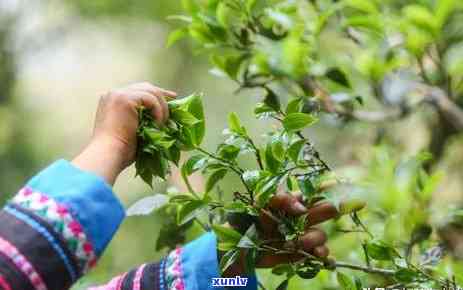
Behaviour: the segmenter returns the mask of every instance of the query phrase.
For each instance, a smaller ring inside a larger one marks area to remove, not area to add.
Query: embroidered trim
[[[10,259],[23,274],[28,277],[29,280],[36,290],[47,290],[47,287],[41,277],[30,262],[9,242],[1,237],[0,238],[0,252]]]
[[[143,276],[143,272],[146,265],[147,264],[142,264],[137,270],[135,274],[135,276],[133,280],[133,290],[141,290],[141,280]]]
[[[77,219],[74,218],[69,208],[66,206],[57,202],[53,199],[39,192],[34,191],[28,187],[23,187],[13,199],[12,202],[33,211],[52,225],[56,232],[63,237],[70,251],[74,253],[82,273],[86,273],[91,268],[96,265],[97,259],[93,246],[90,242]]]
[[[182,269],[181,264],[181,258],[182,248],[177,248],[169,254],[166,258],[165,274],[166,278],[166,285],[168,290],[185,290],[185,285],[184,285]]]
[[[4,277],[0,275],[0,286],[5,290],[12,290],[11,286],[9,284]]]
[[[159,289],[161,290],[165,290],[165,284],[166,284],[164,279],[165,277],[165,259],[163,259],[160,264],[159,269],[159,275],[158,279],[159,283]]]
[[[30,217],[7,205],[4,210],[18,219],[24,222],[30,226],[44,237],[58,254],[63,261],[67,270],[71,276],[71,280],[73,281],[77,280],[77,274],[74,268],[71,264],[68,258],[59,244],[51,234],[41,225]]]

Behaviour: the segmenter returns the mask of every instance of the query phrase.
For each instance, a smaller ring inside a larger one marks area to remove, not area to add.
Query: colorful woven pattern
[[[0,252],[11,260],[20,271],[29,279],[30,283],[34,286],[35,290],[48,290],[44,282],[33,266],[17,249],[17,248],[10,243],[6,240],[0,237]]]
[[[65,240],[69,250],[73,252],[79,264],[80,269],[84,273],[96,264],[97,258],[92,245],[89,241],[81,225],[73,216],[69,208],[49,198],[44,194],[34,191],[27,187],[23,187],[14,198],[12,202],[16,204],[32,211],[50,223],[57,233],[61,235]]]
[[[168,290],[184,290],[185,286],[183,276],[181,262],[181,258],[182,248],[178,248],[173,251],[166,257],[165,272],[166,282]]]

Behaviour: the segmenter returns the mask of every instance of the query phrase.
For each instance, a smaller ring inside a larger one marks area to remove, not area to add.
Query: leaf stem
[[[230,169],[236,173],[239,177],[245,187],[250,196],[253,203],[253,195],[252,191],[248,186],[245,181],[242,175],[244,171],[241,167],[237,167],[229,161],[222,158],[211,153],[204,149],[200,147],[195,147],[196,150],[226,165]]]
[[[390,276],[394,275],[396,271],[395,270],[379,268],[371,267],[366,267],[364,266],[347,263],[347,262],[338,261],[333,265],[337,268],[348,268],[348,269],[361,271],[367,273],[384,275],[385,276]]]

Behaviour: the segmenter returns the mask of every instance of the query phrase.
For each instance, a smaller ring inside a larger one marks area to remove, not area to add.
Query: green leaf
[[[283,125],[286,130],[290,132],[297,131],[302,129],[316,122],[317,120],[315,117],[309,114],[301,113],[294,113],[287,115],[283,120]]]
[[[228,117],[228,122],[230,130],[235,133],[239,135],[246,135],[246,132],[244,128],[241,124],[241,122],[239,118],[235,112],[231,112]]]
[[[237,157],[240,152],[241,148],[234,145],[228,144],[221,144],[218,149],[218,155],[222,158],[226,160],[233,161]]]
[[[212,225],[212,228],[217,237],[219,241],[229,243],[238,244],[243,236],[240,233],[229,227],[215,224],[217,225]]]
[[[356,290],[362,290],[365,288],[362,286],[362,282],[360,278],[356,276],[355,275],[354,280],[356,288]]]
[[[398,254],[395,249],[391,246],[382,241],[375,241],[367,244],[366,248],[369,256],[373,259],[380,261],[387,260],[392,260],[396,257],[398,257]]]
[[[397,282],[406,283],[410,283],[414,281],[415,279],[419,278],[419,274],[413,270],[408,268],[401,268],[395,272],[394,277],[397,281]]]
[[[281,165],[281,162],[274,156],[273,151],[273,146],[272,142],[271,142],[267,144],[265,152],[265,161],[266,169],[271,172],[274,173],[278,173],[279,170]]]
[[[282,275],[287,274],[285,275],[290,276],[294,275],[294,270],[291,264],[279,264],[272,268],[272,273],[276,275]]]
[[[171,119],[172,119],[181,124],[185,126],[192,126],[201,121],[194,117],[194,115],[186,111],[182,110],[173,110],[170,115]]]
[[[183,38],[184,38],[187,36],[189,31],[188,28],[184,27],[175,30],[170,33],[168,37],[166,46],[169,48],[175,44],[177,42]]]
[[[298,97],[296,98],[294,98],[289,101],[286,110],[286,114],[296,113],[300,111],[302,102],[302,98]]]
[[[197,119],[201,121],[193,126],[192,130],[194,145],[199,146],[201,143],[204,137],[205,133],[205,125],[204,112],[202,103],[201,96],[197,94],[193,94],[195,95],[190,96],[190,101],[188,107],[188,111]]]
[[[283,162],[285,158],[285,149],[281,140],[274,140],[272,143],[272,154],[276,160],[277,159],[279,162]]]
[[[233,80],[237,80],[240,69],[242,63],[245,58],[244,56],[240,54],[236,55],[237,54],[234,54],[230,55],[212,55],[210,60],[219,70],[223,72],[227,75]]]
[[[270,116],[273,112],[274,114],[274,109],[273,109],[264,103],[257,103],[255,108],[254,110],[254,114],[255,114],[257,118],[264,118]]]
[[[180,155],[181,155],[180,150],[177,146],[172,146],[166,151],[166,155],[167,159],[174,163],[177,167],[179,165]]]
[[[182,175],[188,176],[192,174],[201,168],[202,167],[200,166],[205,164],[205,160],[208,160],[202,155],[193,155],[183,164],[181,169]]]
[[[346,0],[345,2],[346,6],[357,9],[358,10],[362,12],[369,13],[371,14],[378,13],[378,9],[375,4],[375,1],[355,0]]]
[[[277,112],[280,110],[281,105],[279,99],[279,98],[272,90],[268,89],[267,90],[267,94],[264,100],[264,104],[271,108],[272,109]]]
[[[177,212],[177,223],[178,225],[182,225],[190,221],[195,218],[200,214],[201,210],[207,207],[207,203],[206,205],[202,200],[192,200],[190,201],[179,205],[179,208]]]
[[[356,290],[356,287],[354,283],[351,278],[341,272],[338,271],[337,274],[337,280],[341,288],[345,290]]]
[[[240,255],[240,251],[235,249],[236,250],[231,250],[225,253],[222,257],[220,261],[220,268],[223,274],[230,266],[236,262]]]
[[[429,9],[424,6],[416,4],[412,4],[403,8],[404,17],[419,27],[426,30],[432,34],[435,34],[437,31],[436,23],[435,23],[433,14]]]
[[[350,83],[346,75],[343,71],[338,68],[335,67],[328,70],[325,74],[326,77],[332,81],[342,86],[349,88],[351,87]]]
[[[289,279],[286,279],[280,283],[277,287],[276,290],[287,290],[289,285]]]
[[[183,9],[187,11],[188,13],[193,15],[199,11],[199,7],[195,0],[183,0],[181,1]]]
[[[257,170],[253,170],[251,171],[245,171],[243,172],[242,177],[244,181],[251,190],[254,190],[257,184],[263,177],[267,176],[267,174],[263,171]]]
[[[298,185],[301,192],[308,200],[310,200],[316,192],[315,188],[312,183],[309,177],[310,176],[302,176],[298,178]]]
[[[232,7],[231,3],[226,1],[222,1],[217,5],[216,16],[218,21],[223,27],[228,29],[232,29],[234,25],[238,24],[241,18],[241,14],[240,11]]]
[[[436,13],[435,11],[437,26],[440,28],[442,28],[448,20],[451,15],[455,12],[455,9],[457,5],[457,0],[440,0],[436,2],[437,7],[436,8]]]
[[[304,140],[298,140],[290,145],[287,151],[288,156],[292,159],[293,162],[297,164],[299,160],[300,153],[305,144],[306,141]]]
[[[224,178],[228,171],[228,169],[219,169],[211,174],[207,180],[206,185],[206,192],[210,192],[216,184],[219,181]]]
[[[261,206],[265,206],[273,193],[275,193],[277,189],[277,186],[280,180],[280,176],[270,176],[266,178],[265,178],[258,183],[256,187],[255,192],[257,193],[256,197],[258,205]]]
[[[228,203],[224,206],[224,210],[228,212],[242,213],[246,212],[246,205],[241,202],[230,202],[232,203]]]

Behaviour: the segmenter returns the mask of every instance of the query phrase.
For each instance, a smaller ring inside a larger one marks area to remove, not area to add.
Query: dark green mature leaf
[[[278,139],[272,142],[272,153],[273,157],[279,161],[279,162],[283,162],[285,159],[285,149],[282,140]]]
[[[183,164],[181,169],[182,175],[188,176],[192,174],[196,171],[200,169],[204,164],[205,166],[205,161],[208,159],[202,155],[193,155]]]
[[[264,103],[266,105],[272,109],[277,112],[281,110],[280,109],[281,106],[279,98],[272,90],[268,89],[267,90],[267,95],[265,96]]]
[[[286,130],[291,132],[300,130],[316,122],[318,120],[313,115],[302,113],[294,113],[287,115],[283,120],[283,125]]]
[[[310,200],[316,192],[315,188],[311,181],[309,176],[302,176],[298,178],[298,185],[301,192],[308,200]]]
[[[240,152],[241,148],[234,145],[228,144],[221,144],[218,149],[218,155],[222,158],[226,160],[233,161],[237,157]]]
[[[305,140],[298,140],[290,145],[287,151],[288,156],[290,157],[293,162],[297,164],[299,160],[300,153],[306,142]]]
[[[355,275],[354,280],[356,288],[356,290],[362,290],[365,288],[362,286],[362,282],[360,278],[356,276]]]
[[[295,272],[292,265],[290,264],[280,264],[272,268],[272,273],[276,275],[282,275],[287,274],[285,275],[290,276],[294,275]]]
[[[265,152],[265,161],[266,169],[271,172],[273,173],[277,173],[279,171],[281,164],[281,163],[276,157],[273,152],[273,143],[268,143]]]
[[[276,290],[287,290],[289,285],[289,279],[286,279],[280,283],[277,287]]]
[[[368,243],[366,247],[368,254],[372,259],[381,261],[382,260],[392,260],[396,257],[398,257],[398,254],[393,247],[381,241],[373,241],[375,242]]]
[[[402,268],[398,270],[397,270],[394,275],[394,279],[395,279],[399,282],[404,283],[408,283],[412,282],[416,279],[419,278],[419,273],[411,269],[407,268]]]
[[[202,200],[192,200],[187,202],[180,205],[179,204],[179,208],[177,212],[177,221],[178,225],[182,225],[190,221],[195,218],[200,214],[201,210],[207,207],[207,203],[206,205]]]
[[[356,287],[354,282],[350,277],[343,273],[338,271],[337,274],[337,280],[342,289],[347,290],[356,290]]]
[[[219,181],[224,178],[228,171],[228,169],[219,169],[211,174],[207,180],[206,184],[206,188],[205,190],[206,192],[210,192],[217,183]]]
[[[351,86],[349,81],[346,75],[343,71],[338,68],[330,68],[325,74],[326,77],[332,81],[342,86],[350,88]]]
[[[266,205],[272,194],[276,192],[278,183],[280,182],[281,177],[279,176],[270,176],[265,178],[258,182],[256,186],[255,191],[257,194],[256,198],[259,206],[263,206]]]
[[[315,263],[309,260],[307,260],[302,263],[297,265],[296,273],[300,278],[305,279],[312,279],[316,277],[320,271],[321,269],[320,264]]]

